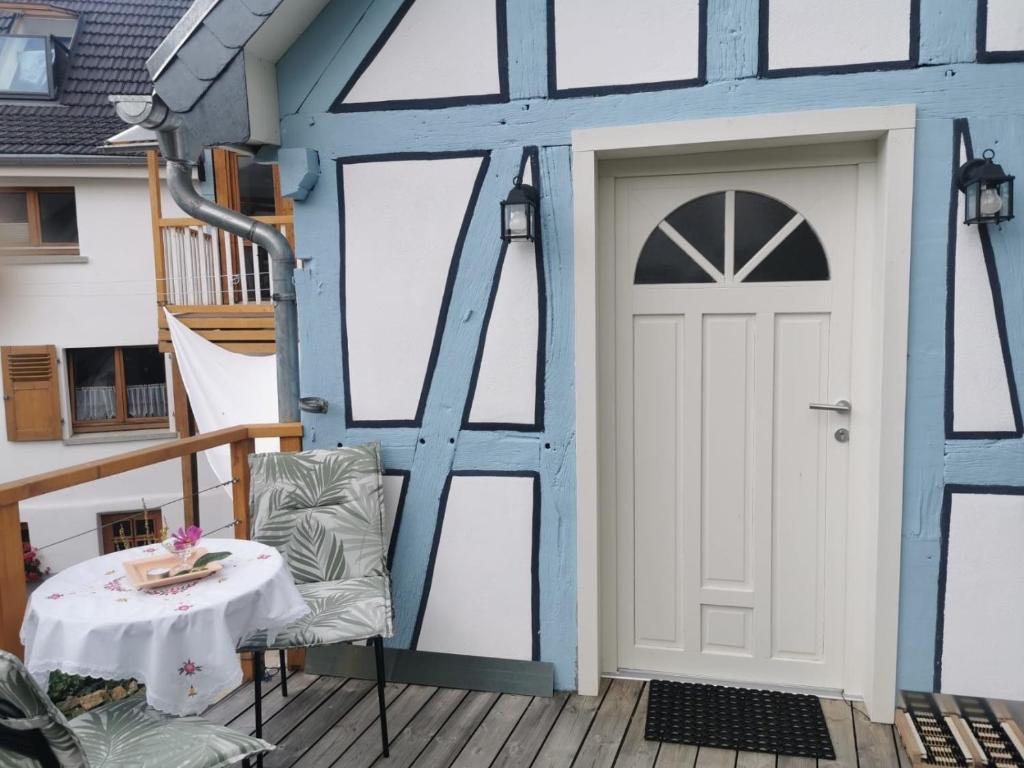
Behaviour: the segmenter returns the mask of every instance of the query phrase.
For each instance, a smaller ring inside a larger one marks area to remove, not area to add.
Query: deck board
[[[489,692],[470,692],[462,701],[451,716],[429,743],[413,764],[414,768],[446,768],[451,765],[499,698],[500,694]]]
[[[575,768],[612,768],[618,755],[620,746],[625,736],[625,732],[644,686],[641,681],[631,680],[614,680],[609,688],[573,764]]]
[[[705,747],[700,747],[698,751],[695,768],[733,768],[737,759],[737,752],[734,750],[729,750]]]
[[[836,699],[821,699],[821,704],[829,730],[836,756],[834,761],[818,760],[818,768],[857,768],[857,758],[855,737],[853,729],[852,708],[849,702]]]
[[[776,768],[776,755],[767,753],[757,752],[739,752],[737,756],[736,768]]]
[[[860,768],[893,768],[899,765],[892,733],[893,729],[891,725],[880,724],[871,722],[861,702],[855,702],[852,707],[857,750]]]
[[[487,767],[501,749],[531,702],[533,697],[517,695],[502,694],[453,763],[453,768],[475,768],[482,765]]]
[[[534,698],[504,745],[490,768],[515,768],[519,766],[530,765],[541,748],[569,697],[567,693],[556,693],[552,698],[538,697]]]
[[[658,768],[693,768],[696,760],[698,749],[695,745],[682,744],[662,743],[660,747],[655,765]]]
[[[409,685],[404,692],[387,706],[387,716],[390,744],[394,744],[397,737],[437,693],[439,689],[429,686]],[[378,719],[374,718],[373,722],[333,764],[347,768],[370,768],[382,755],[381,736]]]
[[[468,694],[468,691],[452,689],[438,689],[403,730],[392,740],[389,758],[380,757],[375,764],[392,768],[409,768],[448,720]]]
[[[637,706],[628,725],[615,765],[619,768],[653,768],[658,755],[658,742],[648,741],[644,738],[647,712],[647,685],[645,684],[640,694]]]
[[[609,680],[605,679],[601,682],[598,696],[582,696],[578,694],[572,694],[567,701],[534,763],[535,768],[563,768],[572,765],[590,729],[596,714],[611,686]]]
[[[312,747],[327,735],[334,726],[365,697],[375,688],[369,681],[355,680],[348,680],[328,697],[310,714],[282,741],[274,741],[279,747],[264,759],[264,768],[290,768]]]
[[[289,698],[281,697],[277,678],[264,686],[264,735],[279,747],[265,757],[265,768],[572,768],[886,768],[910,766],[891,725],[870,723],[862,704],[823,699],[822,705],[836,752],[836,760],[828,761],[647,741],[644,737],[648,698],[648,684],[628,679],[602,680],[598,697],[560,693],[548,698],[389,683],[385,686],[391,757],[382,758],[375,683],[368,680],[321,677],[298,672],[289,677]],[[224,698],[204,714],[207,719],[241,731],[252,732],[254,715],[251,685],[245,685]]]
[[[378,714],[378,703],[375,695],[367,695],[362,697],[356,706],[347,712],[324,736],[308,749],[294,765],[298,768],[320,768],[331,764],[339,754],[346,750],[371,726],[376,726]],[[405,690],[406,685],[389,683],[385,687],[385,699],[389,705]]]

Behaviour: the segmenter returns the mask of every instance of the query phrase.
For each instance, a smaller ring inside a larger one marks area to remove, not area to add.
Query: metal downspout
[[[274,303],[278,412],[280,422],[294,422],[300,419],[297,315],[294,282],[295,257],[289,241],[276,228],[238,212],[218,205],[202,196],[192,185],[192,170],[203,149],[202,145],[192,134],[182,116],[170,110],[157,96],[110,96],[111,101],[122,120],[131,125],[139,125],[156,131],[161,152],[167,163],[168,188],[174,201],[188,214],[217,228],[247,239],[268,252],[272,265],[271,273],[272,299]]]
[[[291,246],[286,237],[274,227],[251,218],[241,213],[215,204],[197,192],[192,183],[193,164],[178,160],[167,160],[168,189],[173,199],[188,215],[250,241],[267,250],[272,264],[271,273],[272,298],[274,303],[278,414],[280,422],[299,421],[299,397],[297,312],[293,278],[295,259]]]

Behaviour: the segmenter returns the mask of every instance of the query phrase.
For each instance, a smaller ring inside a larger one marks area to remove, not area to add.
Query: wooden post
[[[250,455],[255,452],[255,441],[251,438],[231,443],[231,460],[232,478],[236,481],[232,489],[233,515],[236,522],[235,538],[244,539],[250,539],[251,524],[249,503],[250,485],[250,472],[248,460]]]
[[[197,525],[199,521],[198,496],[198,472],[197,455],[194,453],[181,457],[182,492],[185,526]],[[192,437],[193,433],[190,404],[177,361],[173,353],[171,357],[173,395],[175,415],[175,428],[180,438]]]
[[[305,649],[296,648],[287,650],[286,654],[287,662],[288,669],[299,670],[304,669],[306,652]],[[280,438],[280,451],[284,453],[298,452],[302,450],[302,441],[301,437],[295,436],[293,437],[284,437]]]
[[[25,611],[27,599],[21,535],[19,506],[17,502],[0,505],[0,648],[22,657],[24,652],[19,637]]]
[[[159,160],[158,153],[154,150],[148,150],[147,155],[148,182],[151,210],[151,219],[156,287],[158,306],[163,306],[167,304],[167,289],[163,240],[160,222],[162,215],[162,203],[159,170]]]
[[[255,452],[255,439],[249,438],[231,443],[230,448],[232,477],[236,482],[232,487],[233,517],[235,521],[235,539],[249,539],[251,531],[249,502],[250,482],[249,456]],[[251,680],[253,673],[253,660],[251,651],[240,654],[244,682]]]

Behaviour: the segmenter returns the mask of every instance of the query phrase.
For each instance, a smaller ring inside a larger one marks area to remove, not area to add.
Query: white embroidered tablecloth
[[[132,677],[145,685],[149,705],[173,715],[198,714],[242,682],[242,669],[235,649],[240,639],[262,628],[273,633],[309,612],[277,550],[251,541],[207,538],[199,544],[212,552],[231,551],[231,557],[221,561],[224,570],[204,579],[147,591],[135,589],[128,580],[121,562],[165,552],[161,546],[141,547],[95,558],[66,569],[46,581],[32,595],[21,631],[29,671],[44,684],[51,670],[114,680]]]

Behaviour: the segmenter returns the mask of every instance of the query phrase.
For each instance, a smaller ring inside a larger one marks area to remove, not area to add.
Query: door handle
[[[825,403],[809,403],[809,408],[813,410],[829,411],[841,413],[849,413],[851,409],[851,405],[849,401],[844,399],[840,399],[833,404]]]

